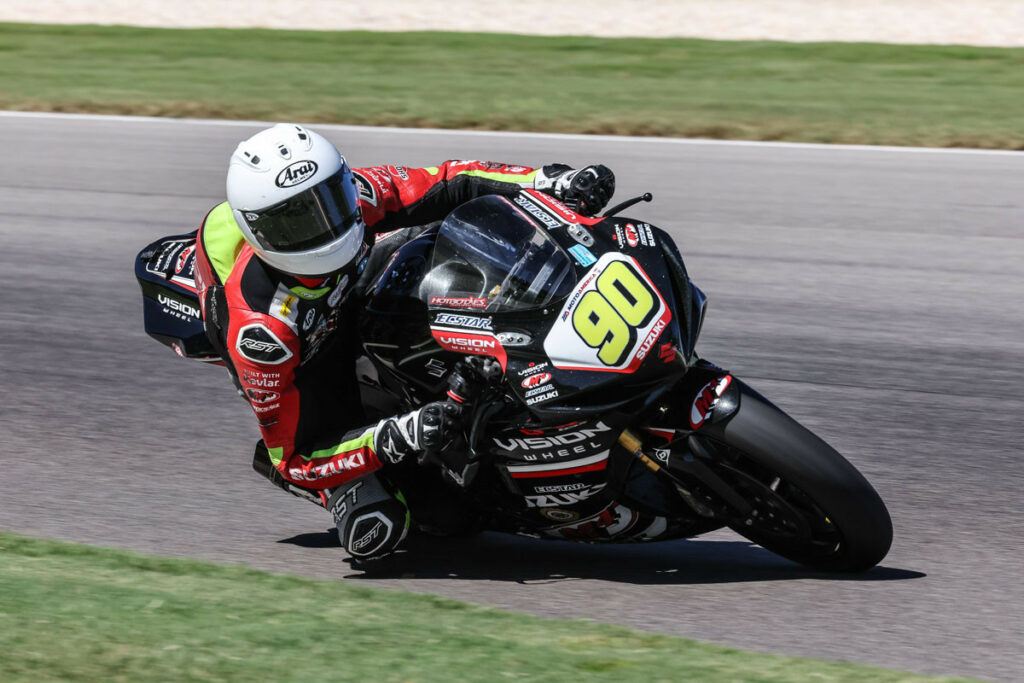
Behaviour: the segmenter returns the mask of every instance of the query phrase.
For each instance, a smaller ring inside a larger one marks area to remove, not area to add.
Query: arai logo
[[[288,166],[279,173],[275,182],[278,187],[285,188],[294,186],[303,182],[313,176],[318,171],[318,166],[314,161],[308,160],[304,160],[292,164]]]

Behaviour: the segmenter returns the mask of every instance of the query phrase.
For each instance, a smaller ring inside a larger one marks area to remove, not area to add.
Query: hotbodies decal
[[[544,343],[544,349],[555,368],[617,372],[633,372],[639,367],[671,320],[671,311],[648,276],[632,257],[619,253],[606,253],[599,259],[568,298]]]

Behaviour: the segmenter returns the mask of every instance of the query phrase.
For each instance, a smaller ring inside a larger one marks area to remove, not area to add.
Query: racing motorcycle
[[[697,356],[695,348],[706,314],[706,297],[689,278],[681,254],[669,234],[651,224],[615,216],[650,194],[624,202],[599,217],[583,217],[545,194],[526,189],[514,197],[488,196],[470,201],[399,247],[363,292],[366,307],[359,323],[367,370],[359,375],[363,400],[371,414],[393,415],[444,397],[459,359],[483,355],[497,362],[502,372],[473,403],[463,448],[434,458],[450,483],[487,529],[546,538],[592,542],[642,542],[691,537],[726,526],[774,553],[815,568],[839,571],[865,571],[881,561],[892,543],[892,523],[883,501],[865,478],[835,450],[727,370]],[[192,258],[186,235],[177,247],[155,247],[141,253],[135,269],[143,286],[148,332],[184,355],[210,361],[216,357],[204,342],[197,300],[188,298]]]

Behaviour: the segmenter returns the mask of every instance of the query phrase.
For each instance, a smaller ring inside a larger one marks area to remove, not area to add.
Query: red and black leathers
[[[374,425],[366,426],[355,378],[355,360],[358,354],[355,303],[344,296],[366,261],[355,263],[351,271],[319,279],[301,279],[276,271],[262,262],[245,242],[226,202],[210,211],[199,230],[196,274],[203,316],[212,340],[233,373],[256,415],[271,462],[285,479],[307,488],[327,490],[380,468]],[[486,194],[513,194],[523,187],[533,187],[537,171],[527,167],[472,161],[450,161],[433,168],[408,168],[388,166],[354,169],[369,246],[377,233],[438,221],[462,202]]]

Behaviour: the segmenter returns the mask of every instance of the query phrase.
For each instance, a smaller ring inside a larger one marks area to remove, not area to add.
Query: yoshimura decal
[[[236,343],[236,350],[245,358],[261,364],[276,365],[282,363],[291,358],[293,354],[279,338],[270,330],[262,324],[250,324],[242,328],[239,332]]]
[[[568,298],[558,319],[544,340],[544,349],[555,368],[629,373],[637,370],[673,317],[671,311],[650,278],[635,259],[625,254],[610,252],[602,256]]]
[[[275,182],[278,187],[285,188],[291,187],[300,184],[315,175],[318,169],[318,165],[313,160],[302,160],[294,163],[288,166],[281,171],[276,178]]]

